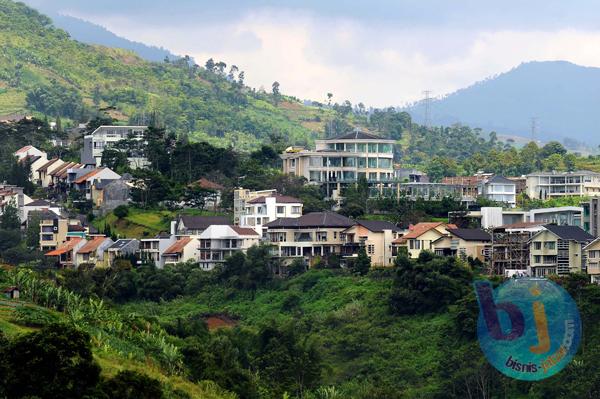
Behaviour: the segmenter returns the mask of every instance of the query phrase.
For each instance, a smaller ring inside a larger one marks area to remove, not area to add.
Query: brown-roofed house
[[[409,232],[394,241],[393,245],[397,247],[406,247],[410,258],[417,258],[422,250],[434,251],[434,242],[440,238],[448,235],[447,229],[456,229],[457,226],[440,222],[423,222],[409,227]]]

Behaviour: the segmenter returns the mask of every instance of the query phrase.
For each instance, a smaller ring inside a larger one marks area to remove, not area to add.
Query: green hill
[[[3,45],[0,60],[0,115],[33,112],[50,117],[84,121],[103,107],[110,107],[111,116],[124,123],[147,123],[152,119],[178,133],[189,133],[191,138],[207,140],[222,145],[234,144],[238,148],[251,148],[257,145],[257,138],[264,142],[276,137],[288,143],[304,144],[323,134],[325,125],[333,116],[333,112],[316,107],[306,107],[295,99],[254,90],[244,85],[242,72],[218,62],[202,67],[195,65],[188,59],[159,63],[148,62],[128,51],[84,44],[71,39],[67,33],[54,27],[49,18],[22,4],[7,0],[0,0],[0,41]]]

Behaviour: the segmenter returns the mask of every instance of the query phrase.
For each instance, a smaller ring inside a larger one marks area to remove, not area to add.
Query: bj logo
[[[478,324],[478,336],[481,348],[492,365],[508,376],[525,380],[539,380],[557,373],[570,361],[577,350],[581,334],[581,323],[575,302],[561,287],[548,280],[542,279],[512,279],[494,290],[489,282],[479,281],[474,283],[480,309]]]

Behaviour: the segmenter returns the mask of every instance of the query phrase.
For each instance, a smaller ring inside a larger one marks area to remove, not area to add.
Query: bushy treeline
[[[122,371],[110,378],[100,376],[101,368],[93,356],[90,335],[67,324],[47,324],[38,331],[8,339],[0,332],[0,397],[13,398],[38,398],[42,399],[61,398],[86,398],[95,399],[122,398],[161,399],[166,397],[160,381],[134,371]],[[190,398],[186,393],[178,391],[170,394],[171,398]]]

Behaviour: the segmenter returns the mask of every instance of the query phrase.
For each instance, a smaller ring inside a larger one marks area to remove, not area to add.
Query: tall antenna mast
[[[424,126],[429,128],[431,124],[430,115],[431,92],[431,90],[424,90],[422,93],[424,96],[423,102],[424,106]]]
[[[536,140],[536,135],[538,127],[538,118],[536,117],[532,117],[531,120],[531,141],[535,142]]]

